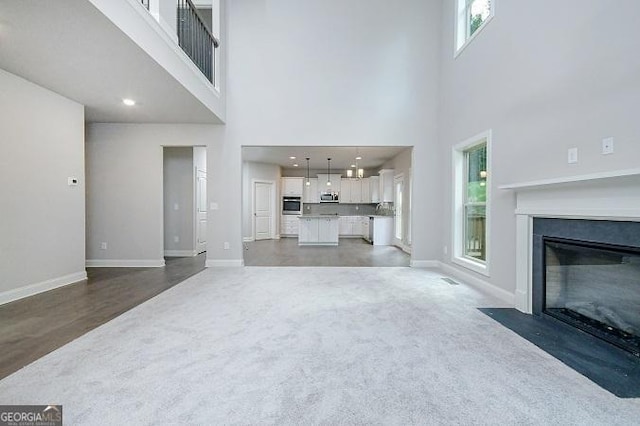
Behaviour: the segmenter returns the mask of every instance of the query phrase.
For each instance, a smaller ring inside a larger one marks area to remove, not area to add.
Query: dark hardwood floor
[[[45,355],[179,283],[204,269],[206,254],[188,258],[167,258],[165,268],[87,268],[88,280],[36,295],[0,306],[0,380]]]

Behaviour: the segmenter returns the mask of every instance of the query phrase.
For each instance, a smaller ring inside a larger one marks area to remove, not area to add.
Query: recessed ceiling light
[[[122,100],[123,103],[128,106],[133,106],[137,103],[135,101],[131,99],[126,98]]]
[[[361,156],[358,156],[354,159],[359,160],[363,159],[362,158]]]
[[[295,156],[291,156],[289,157],[291,160],[295,160],[297,158]]]
[[[298,167],[298,164],[293,164],[293,167]]]
[[[355,168],[357,166],[355,164],[351,164],[350,166],[351,168]]]

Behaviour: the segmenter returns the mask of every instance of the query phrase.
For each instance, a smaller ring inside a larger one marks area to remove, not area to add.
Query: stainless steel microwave
[[[338,203],[339,201],[339,194],[336,192],[324,192],[320,194],[320,202],[323,203]]]

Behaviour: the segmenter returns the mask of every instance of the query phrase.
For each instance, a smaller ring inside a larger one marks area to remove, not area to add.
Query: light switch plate
[[[574,148],[569,148],[568,151],[568,160],[567,160],[569,164],[573,164],[578,162],[578,148]]]
[[[218,210],[218,203],[213,202],[211,203],[210,204],[210,210]]]
[[[614,141],[613,137],[609,137],[602,140],[602,154],[605,155],[612,154],[614,151]]]

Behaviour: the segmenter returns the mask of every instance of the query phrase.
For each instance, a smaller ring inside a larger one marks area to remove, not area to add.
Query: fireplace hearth
[[[640,223],[633,222],[565,219],[534,219],[533,236],[533,315],[552,317],[599,338],[640,357]]]

